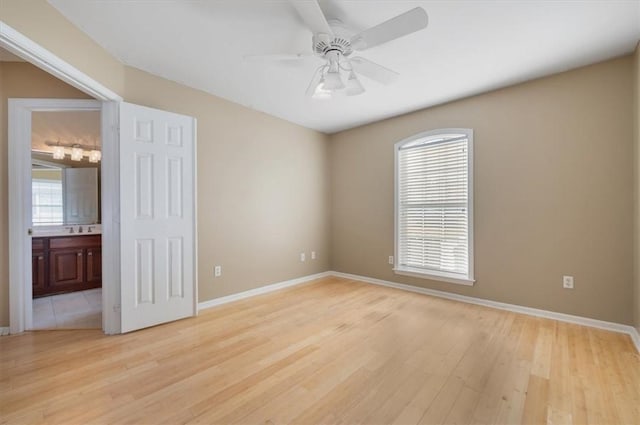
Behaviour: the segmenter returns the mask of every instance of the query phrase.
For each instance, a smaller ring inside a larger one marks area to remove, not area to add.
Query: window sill
[[[393,269],[396,274],[433,280],[462,285],[469,286],[473,286],[475,281],[476,280],[457,277],[452,274],[437,274],[433,272],[429,273],[419,269],[409,268],[395,268]]]

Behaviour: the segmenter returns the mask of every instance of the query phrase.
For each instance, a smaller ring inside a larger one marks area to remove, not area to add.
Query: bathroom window
[[[32,213],[34,225],[63,225],[63,192],[62,181],[56,180],[50,180],[34,179],[32,182]]]

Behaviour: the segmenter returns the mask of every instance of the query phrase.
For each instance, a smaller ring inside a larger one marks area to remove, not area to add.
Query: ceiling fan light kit
[[[398,77],[397,73],[362,57],[351,57],[354,51],[362,51],[385,43],[426,28],[429,19],[424,9],[417,7],[355,35],[337,19],[327,20],[317,0],[289,0],[312,33],[312,48],[315,55],[324,60],[325,64],[317,68],[305,94],[314,99],[329,99],[341,96],[354,96],[364,93],[365,89],[359,80],[357,73],[385,85],[393,83]],[[292,55],[293,58],[302,58],[304,54]],[[346,78],[346,84],[342,78]]]

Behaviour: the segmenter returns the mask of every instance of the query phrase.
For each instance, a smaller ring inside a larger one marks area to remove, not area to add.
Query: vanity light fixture
[[[89,162],[96,163],[101,160],[101,151],[97,143],[90,145],[85,145],[77,143],[54,142],[46,141],[45,144],[52,147],[52,155],[54,159],[60,160],[65,158],[66,151],[65,148],[71,149],[70,159],[74,161],[82,161],[86,151],[88,155]]]

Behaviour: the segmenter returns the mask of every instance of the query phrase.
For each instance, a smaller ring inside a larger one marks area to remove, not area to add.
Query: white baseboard
[[[387,281],[379,279],[339,272],[331,271],[329,275],[398,289],[462,302],[484,306],[539,317],[592,327],[617,332],[628,334],[634,343],[638,352],[640,353],[640,336],[637,330],[632,326],[572,315],[516,305],[462,295],[404,284]]]
[[[297,285],[314,280],[326,277],[331,276],[333,272],[323,272],[315,274],[276,283],[246,291],[214,299],[201,302],[198,305],[198,310],[202,310],[224,304],[243,299],[276,291],[285,288]]]
[[[9,327],[0,327],[0,336],[4,336],[9,335]]]

